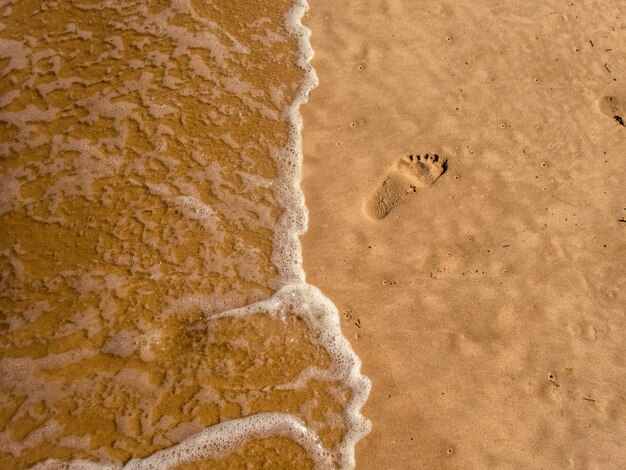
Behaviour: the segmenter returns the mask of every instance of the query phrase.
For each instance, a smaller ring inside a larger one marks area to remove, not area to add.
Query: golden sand
[[[626,469],[626,298],[626,191],[626,129],[614,116],[626,116],[626,5],[623,1],[415,0],[346,1],[312,0],[305,23],[312,31],[313,61],[320,83],[303,110],[304,190],[311,213],[309,229],[302,241],[306,279],[321,288],[342,312],[342,327],[363,362],[363,372],[372,379],[372,393],[363,411],[372,421],[372,432],[357,445],[358,469]],[[396,203],[383,219],[370,211],[372,194],[380,202],[385,181],[406,182],[397,178],[399,162],[413,155],[436,154],[447,160],[447,170],[434,183],[417,187]]]

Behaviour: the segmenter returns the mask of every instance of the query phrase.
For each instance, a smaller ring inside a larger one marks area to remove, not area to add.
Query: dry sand
[[[591,468],[614,469],[626,467],[626,349],[625,334],[626,166],[626,130],[614,116],[626,117],[626,7],[623,2],[415,1],[388,0],[360,2],[312,0],[305,23],[313,30],[314,64],[321,82],[304,108],[304,189],[310,211],[310,229],[303,239],[306,279],[330,297],[344,315],[343,328],[363,362],[363,372],[373,380],[373,391],[363,413],[373,421],[373,430],[357,447],[357,468]],[[432,185],[394,179],[406,192],[383,219],[372,218],[371,202],[400,159],[408,155],[436,154],[447,161],[447,171]]]

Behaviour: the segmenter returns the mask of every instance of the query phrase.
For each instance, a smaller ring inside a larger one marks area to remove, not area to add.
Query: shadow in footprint
[[[625,127],[624,119],[626,119],[626,100],[622,99],[612,96],[603,96],[598,102],[598,107],[601,112],[606,115],[612,118],[618,124]]]
[[[447,169],[447,160],[436,154],[427,154],[421,155],[409,154],[396,162],[390,169],[385,179],[365,202],[364,209],[367,215],[374,219],[383,219],[401,202],[408,196],[416,192],[421,188],[426,188],[433,184]]]

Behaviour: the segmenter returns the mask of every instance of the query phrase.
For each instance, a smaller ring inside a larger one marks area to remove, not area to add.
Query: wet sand
[[[370,384],[358,371],[359,362],[339,331],[338,311],[316,288],[304,284],[298,236],[307,224],[299,185],[301,163],[299,107],[316,81],[308,65],[308,35],[299,22],[306,4],[289,0],[274,2],[209,3],[195,0],[166,2],[23,2],[0,6],[0,360],[0,468],[84,468],[84,461],[136,469],[212,466],[229,467],[257,462],[284,468],[308,466],[347,467],[353,462],[354,444],[369,428],[359,411]]]
[[[626,113],[626,10],[617,2],[407,1],[339,2],[312,0],[305,24],[312,29],[313,63],[321,82],[304,108],[304,192],[310,212],[310,228],[302,240],[306,279],[334,300],[342,315],[342,325],[374,386],[363,413],[373,421],[372,432],[357,445],[357,468],[590,468],[617,469],[626,466],[625,321],[626,182],[626,128],[619,123]],[[447,170],[436,181],[424,183],[425,154],[447,161]],[[398,178],[398,165],[413,164],[407,177]],[[376,203],[388,213],[377,218]]]

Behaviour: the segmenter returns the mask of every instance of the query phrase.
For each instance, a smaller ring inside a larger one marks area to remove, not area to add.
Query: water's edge
[[[252,438],[275,436],[289,437],[302,446],[320,469],[338,464],[342,468],[353,468],[355,464],[355,445],[371,429],[371,423],[361,415],[361,409],[368,397],[371,386],[371,381],[360,373],[361,363],[341,331],[339,313],[335,305],[315,287],[307,284],[303,264],[300,237],[306,232],[308,224],[308,211],[301,186],[303,157],[302,148],[302,135],[303,121],[299,110],[318,83],[317,75],[310,63],[314,53],[310,44],[311,32],[301,21],[308,8],[307,0],[294,0],[293,6],[285,16],[285,26],[289,33],[298,39],[298,65],[305,73],[296,98],[285,111],[289,129],[288,145],[282,149],[273,149],[273,158],[277,161],[278,177],[273,185],[277,200],[285,209],[278,221],[274,239],[272,262],[277,267],[281,281],[279,290],[269,298],[247,306],[211,315],[211,317],[238,316],[262,312],[279,316],[293,308],[304,314],[308,325],[320,333],[320,342],[330,354],[333,365],[329,371],[310,370],[301,379],[318,378],[339,380],[353,391],[345,412],[348,430],[341,444],[336,449],[324,449],[315,431],[308,429],[297,416],[283,413],[262,413],[221,423],[210,427],[176,445],[143,459],[133,459],[121,468],[132,470],[166,468],[191,460],[221,457]],[[69,470],[88,469],[119,469],[117,465],[105,465],[79,460],[70,463],[49,460],[31,468],[46,469],[65,468]]]

